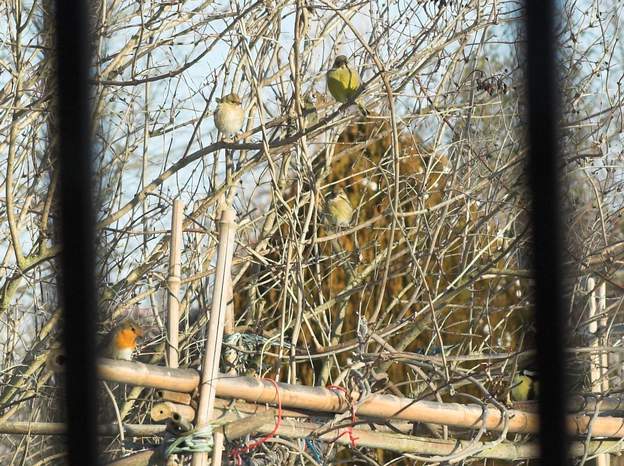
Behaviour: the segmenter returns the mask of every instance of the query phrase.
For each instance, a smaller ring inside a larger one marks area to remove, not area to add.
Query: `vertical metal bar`
[[[540,382],[540,394],[539,399],[540,423],[541,464],[555,466],[567,464],[568,441],[565,426],[565,409],[567,400],[564,375],[564,335],[565,323],[563,299],[562,254],[564,239],[562,232],[562,211],[559,195],[558,164],[560,160],[557,141],[558,112],[557,73],[555,57],[554,16],[555,12],[553,0],[526,0],[528,105],[529,181],[532,197],[531,221],[533,225],[535,294],[538,362]]]
[[[94,247],[94,217],[91,192],[90,125],[88,74],[89,63],[87,2],[80,0],[69,1],[57,0],[55,3],[58,99],[56,105],[59,128],[59,148],[58,159],[60,174],[59,196],[61,212],[60,240],[63,246],[60,259],[61,275],[59,282],[61,300],[64,313],[64,342],[67,356],[66,413],[68,428],[68,465],[97,465],[96,436],[96,382],[94,341],[96,314],[95,262]]]

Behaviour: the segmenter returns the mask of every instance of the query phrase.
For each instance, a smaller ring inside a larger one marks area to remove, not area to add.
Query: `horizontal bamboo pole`
[[[262,416],[274,418],[278,409],[263,405],[259,405],[238,401],[232,402],[231,400],[215,399],[215,419],[222,423],[232,423],[242,418],[249,419],[253,416],[258,417]],[[0,434],[31,435],[66,435],[66,427],[64,423],[56,422],[2,422],[0,426]],[[166,424],[123,424],[125,437],[148,437],[161,435],[165,432]],[[119,434],[119,427],[117,423],[103,424],[98,426],[98,433],[103,436],[115,436]],[[299,412],[282,409],[282,416],[303,419],[308,419],[312,415]],[[331,417],[327,417],[328,422]]]
[[[467,440],[448,440],[419,437],[410,435],[372,431],[364,428],[354,428],[352,432],[357,447],[377,448],[402,453],[410,453],[423,456],[436,455],[444,456],[456,453],[467,447],[475,450],[484,447],[484,443]],[[539,444],[535,442],[519,444],[505,441],[472,454],[472,457],[507,460],[535,459],[539,457]],[[301,423],[296,421],[284,420],[278,430],[276,435],[292,438],[309,438],[320,426],[315,424]],[[589,457],[600,453],[616,453],[624,451],[624,444],[619,441],[598,440],[589,442],[588,449]],[[319,440],[347,445],[351,445],[348,429],[341,428],[319,435]],[[573,457],[584,457],[586,442],[572,442],[569,454]],[[268,434],[274,430],[274,421],[262,425],[256,430],[261,434]]]
[[[357,394],[351,394],[356,401],[357,415],[384,419],[390,418],[468,428],[478,428],[484,423],[487,430],[501,431],[504,426],[504,413],[489,404],[485,414],[482,406],[476,404],[440,403],[432,401],[404,398],[391,395],[371,395],[361,402],[357,402]],[[99,372],[101,377],[107,380],[186,392],[192,391],[199,381],[198,373],[190,369],[173,369],[127,361],[100,360]],[[342,414],[350,408],[343,392],[323,388],[278,383],[283,407]],[[275,388],[271,382],[249,377],[219,374],[215,389],[219,397],[241,399],[254,403],[268,403],[274,405],[278,403]],[[509,432],[526,433],[538,433],[538,415],[516,410],[507,410]],[[592,436],[624,438],[624,419],[613,417],[597,417],[592,424]],[[567,423],[570,434],[576,436],[585,434],[592,416],[582,415],[568,416]]]
[[[100,358],[97,366],[99,377],[106,380],[140,386],[149,387],[188,393],[193,392],[199,383],[199,374],[195,369],[171,368],[131,361],[116,360]]]
[[[0,434],[35,435],[66,435],[67,431],[65,423],[56,422],[4,422],[0,424]],[[165,424],[122,424],[125,436],[139,437],[154,436],[162,434],[165,430]],[[119,426],[116,422],[112,424],[102,424],[97,427],[97,431],[99,435],[108,436],[114,436],[119,434]]]

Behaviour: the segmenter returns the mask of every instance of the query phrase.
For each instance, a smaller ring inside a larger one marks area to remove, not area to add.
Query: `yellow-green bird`
[[[348,197],[343,188],[340,188],[333,197],[332,197],[327,201],[326,212],[330,223],[335,226],[342,227],[346,227],[350,225],[354,210]]]
[[[313,93],[307,93],[304,97],[302,112],[304,113],[304,119],[306,127],[310,127],[318,122],[318,113],[315,102],[315,97]]]
[[[357,71],[349,67],[347,57],[342,54],[336,57],[331,69],[327,71],[326,76],[327,86],[329,91],[337,102],[344,103],[350,100],[359,89],[361,84],[360,77]]]
[[[511,397],[513,401],[527,401],[537,399],[539,392],[539,382],[537,379],[537,374],[533,371],[525,369],[515,375],[512,382],[511,391]]]

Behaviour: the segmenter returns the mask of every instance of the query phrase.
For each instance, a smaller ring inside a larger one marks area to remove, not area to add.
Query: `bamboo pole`
[[[181,392],[186,393],[191,393],[196,389],[199,383],[199,373],[193,369],[177,368],[177,369],[131,361],[116,360],[101,358],[98,362],[97,368],[99,377],[105,380],[141,386]]]
[[[357,405],[357,415],[374,418],[388,418],[469,428],[479,428],[483,422],[488,430],[499,431],[503,429],[504,413],[494,406],[488,405],[486,414],[482,405],[473,404],[443,403],[425,400],[417,400],[389,395],[372,395]],[[173,369],[126,361],[100,360],[107,366],[104,372],[100,364],[100,374],[104,373],[110,377],[103,377],[113,381],[188,392],[192,391],[197,385],[199,378],[196,371],[189,369]],[[344,393],[321,387],[311,387],[278,383],[282,405],[286,408],[294,408],[331,413],[342,413],[350,409]],[[277,403],[275,388],[271,382],[244,376],[228,376],[222,374],[215,378],[212,386],[216,388],[216,395],[225,398],[240,399],[255,403],[266,403],[274,405]],[[603,416],[592,421],[592,435],[599,437],[624,438],[624,418]],[[507,410],[509,432],[528,433],[538,433],[538,418],[536,414],[513,410]],[[592,416],[582,415],[570,415],[567,420],[568,429],[571,435],[578,436],[586,435]],[[357,402],[357,394],[353,393],[352,397]],[[163,385],[154,385],[155,381]]]
[[[218,250],[215,279],[210,317],[208,325],[208,334],[203,357],[199,404],[197,412],[196,427],[200,428],[209,424],[212,414],[217,390],[216,386],[227,307],[230,295],[227,284],[231,279],[231,268],[234,249],[235,231],[236,233],[235,212],[231,207],[226,207],[221,214]],[[205,466],[208,462],[208,454],[203,452],[193,454],[192,466]]]
[[[233,297],[233,288],[231,274],[226,274],[225,290],[227,298],[226,312],[224,322],[224,336],[231,335],[233,332],[235,324]],[[225,438],[223,432],[219,431],[215,431],[213,437],[213,449],[211,466],[220,466],[222,463],[222,456]],[[227,374],[236,375],[235,367],[230,367]]]
[[[171,232],[169,258],[169,274],[167,282],[168,288],[168,338],[167,347],[168,363],[169,367],[177,368],[179,364],[179,297],[181,278],[181,263],[182,243],[183,221],[183,202],[179,199],[175,199],[173,203],[171,226]]]
[[[197,388],[199,381],[199,373],[193,369],[173,369],[136,362],[106,359],[102,358],[98,362],[98,371],[101,378],[109,381],[142,386],[185,393],[191,393]],[[598,401],[600,401],[600,410],[605,411],[624,410],[624,397],[612,396],[598,399],[597,397],[576,395],[571,397],[569,408],[570,412],[594,412],[597,406]],[[217,395],[224,397],[225,389],[229,393],[236,393],[236,388],[239,383],[246,383],[257,379],[239,376],[221,375],[217,383]],[[315,390],[315,387],[300,387],[304,390]],[[286,385],[295,389],[299,386]],[[238,395],[231,398],[243,398]],[[185,400],[179,402],[185,404]],[[304,406],[303,409],[311,409]]]
[[[365,428],[354,428],[353,435],[356,439],[356,445],[360,447],[375,448],[403,453],[411,453],[421,455],[452,455],[465,448],[476,449],[474,457],[505,460],[509,461],[539,458],[539,444],[535,442],[519,444],[505,441],[491,446],[481,442],[475,442],[471,440],[445,440],[402,434],[372,431]],[[609,441],[602,440],[590,442],[588,446],[583,442],[572,442],[569,450],[572,457],[582,457],[585,453],[585,448],[588,448],[590,456],[605,452],[615,453],[624,451],[624,444],[620,441]],[[285,420],[277,431],[276,435],[293,438],[308,438],[314,435],[320,425]],[[318,439],[329,442],[334,442],[345,445],[351,445],[351,441],[348,435],[348,430],[342,428],[318,435]],[[273,431],[275,423],[266,423],[256,430],[262,434],[267,434]]]
[[[603,280],[598,289],[598,313],[603,316],[600,320],[601,346],[605,347],[608,346],[608,340],[607,336],[608,324],[606,314],[606,284]],[[599,354],[600,360],[600,376],[602,392],[600,393],[608,393],[609,389],[609,362],[608,360],[609,356],[607,352],[603,352]],[[598,455],[596,462],[597,466],[610,466],[610,455],[606,453]]]
[[[66,435],[67,431],[66,424],[59,422],[32,422],[21,421],[17,422],[6,422],[0,423],[0,434],[27,435]],[[132,437],[148,437],[162,434],[165,430],[165,424],[130,424],[122,423],[125,436]],[[113,423],[111,424],[102,424],[97,426],[97,431],[99,435],[106,436],[114,436],[119,435],[119,423]]]
[[[588,290],[590,294],[589,299],[589,331],[592,336],[591,347],[599,347],[598,334],[598,322],[595,316],[603,310],[598,308],[599,302],[596,291],[596,284],[594,278],[590,277],[587,281]],[[599,394],[603,392],[605,380],[602,379],[606,376],[605,371],[602,365],[602,356],[599,352],[590,356],[590,379],[592,392]],[[596,459],[596,466],[609,466],[610,461],[608,455],[604,454],[600,454]]]
[[[589,293],[589,331],[592,336],[591,345],[593,347],[598,347],[598,339],[597,337],[598,323],[595,317],[597,310],[597,304],[595,286],[595,281],[591,276],[587,281],[587,285]],[[592,392],[596,393],[600,393],[601,384],[600,379],[601,372],[600,369],[600,355],[597,353],[590,355],[590,379]]]
[[[598,288],[598,311],[601,316],[600,320],[601,346],[605,347],[609,346],[608,337],[608,321],[606,313],[606,282],[603,281]],[[602,380],[602,393],[608,393],[609,389],[609,368],[608,353],[605,351],[600,354],[601,382]]]

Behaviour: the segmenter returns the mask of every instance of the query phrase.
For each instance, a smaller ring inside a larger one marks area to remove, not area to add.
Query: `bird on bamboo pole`
[[[102,356],[114,359],[121,360],[131,361],[136,350],[138,341],[144,335],[144,331],[137,321],[133,319],[127,319],[116,326],[108,333],[104,339],[102,347]]]

